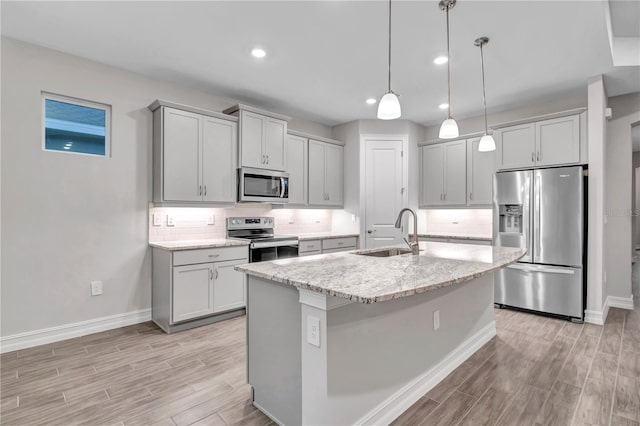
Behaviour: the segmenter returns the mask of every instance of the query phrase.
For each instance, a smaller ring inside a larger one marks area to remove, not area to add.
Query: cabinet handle
[[[473,200],[473,193],[471,192],[470,191],[469,196],[470,200]]]
[[[269,155],[266,155],[266,163],[269,164]]]
[[[207,194],[207,187],[205,184],[204,189],[204,196],[208,195]]]
[[[532,152],[531,159],[532,162],[535,162],[535,159],[534,152]]]
[[[210,281],[211,280],[213,280],[213,270],[210,269],[209,274]]]
[[[541,158],[539,150],[537,153],[537,161],[540,161],[540,156]]]
[[[215,279],[218,279],[218,270],[219,269],[215,268]]]
[[[199,196],[202,196],[202,185],[200,185],[199,188]]]
[[[210,258],[215,258],[219,257],[219,254],[212,254],[207,256]]]

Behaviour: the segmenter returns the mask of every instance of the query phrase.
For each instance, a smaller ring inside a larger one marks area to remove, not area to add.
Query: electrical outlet
[[[351,215],[351,220],[352,222],[356,222],[356,215],[354,214]]]
[[[434,331],[439,329],[440,327],[440,319],[439,310],[435,310],[433,314],[433,325]]]
[[[153,216],[153,226],[162,226],[162,224],[163,214],[159,213],[154,213]]]
[[[167,214],[167,226],[173,227],[174,225],[175,227],[175,219],[173,215],[169,214]]]
[[[93,281],[90,283],[91,287],[91,295],[94,296],[102,295],[103,291],[103,286],[101,281]]]
[[[307,341],[308,343],[317,347],[320,347],[320,322],[319,318],[311,316],[307,316]]]
[[[215,216],[214,214],[210,214],[208,218],[208,220],[207,224],[210,225],[215,225]]]
[[[290,216],[288,220],[289,225],[290,224],[294,224],[294,217],[292,216]]]

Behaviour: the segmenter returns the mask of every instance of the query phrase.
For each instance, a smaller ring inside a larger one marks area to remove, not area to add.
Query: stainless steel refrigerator
[[[519,171],[499,172],[494,175],[493,201],[494,227],[494,244],[499,246],[527,248],[527,254],[517,263],[501,270],[495,275],[495,304],[509,306],[570,317],[574,321],[582,321],[584,316],[586,264],[585,259],[585,187],[586,183],[582,166]]]

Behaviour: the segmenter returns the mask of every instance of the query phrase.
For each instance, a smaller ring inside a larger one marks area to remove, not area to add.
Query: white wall
[[[635,236],[632,243],[632,253],[635,254],[636,249],[640,244],[640,151],[638,151],[633,153],[633,168],[632,172],[633,174],[632,179],[633,183],[634,199],[633,205],[634,211],[633,229],[634,229],[633,235]]]
[[[581,96],[563,97],[555,101],[541,104],[536,104],[530,105],[524,108],[513,109],[506,111],[494,112],[490,112],[488,116],[489,127],[491,128],[492,124],[499,124],[528,118],[536,116],[579,108],[587,107],[587,92],[585,91]],[[456,120],[459,127],[459,131],[461,135],[484,131],[484,115],[474,117],[466,118]],[[441,123],[426,127],[425,140],[430,141],[438,139],[439,128]]]
[[[632,124],[640,122],[640,92],[626,95],[608,98],[608,105],[612,110],[612,118],[606,125],[606,162],[605,195],[606,231],[605,236],[606,282],[607,296],[631,299],[631,262],[632,232],[632,185],[633,173],[631,129]]]
[[[1,305],[1,332],[4,336],[150,308],[150,252],[148,248],[148,203],[151,198],[151,112],[146,108],[156,97],[220,112],[237,101],[153,79],[66,54],[2,37],[1,43],[2,102],[1,215],[2,238]],[[43,151],[41,147],[41,94],[42,90],[100,102],[112,105],[112,158],[102,158]],[[330,136],[331,128],[296,118],[289,127],[302,131]],[[103,280],[104,295],[91,298],[89,283],[93,280]]]
[[[606,311],[604,305],[606,298],[606,292],[604,280],[605,262],[604,254],[605,232],[604,221],[606,166],[606,152],[605,148],[606,132],[605,108],[607,107],[607,97],[602,75],[590,80],[588,84],[588,109],[587,113],[589,146],[588,151],[589,164],[588,213],[588,272],[586,320],[594,322],[603,322],[606,318]]]

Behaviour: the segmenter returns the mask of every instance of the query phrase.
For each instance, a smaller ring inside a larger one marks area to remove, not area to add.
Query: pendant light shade
[[[492,136],[487,134],[485,134],[480,140],[478,147],[478,151],[483,152],[495,151],[496,149],[496,145],[494,140]]]
[[[397,96],[393,92],[389,92],[384,95],[381,100],[379,104],[377,114],[377,118],[384,120],[390,120],[399,118],[401,115],[401,108],[399,100]]]
[[[389,32],[388,35],[388,90],[379,102],[377,114],[377,119],[387,120],[398,119],[401,115],[401,109],[398,97],[391,89],[391,0],[389,0],[388,27]]]
[[[459,136],[459,131],[458,126],[455,120],[451,118],[447,118],[441,125],[439,133],[439,137],[443,139],[448,139],[455,138]]]
[[[488,125],[487,116],[486,97],[485,82],[484,67],[483,46],[489,42],[489,37],[480,37],[474,41],[474,44],[479,47],[480,47],[481,59],[482,81],[483,91],[484,119],[485,117],[485,135],[481,139],[478,147],[478,151],[483,152],[496,151],[496,145],[494,140],[492,136],[488,134]]]
[[[456,0],[441,0],[439,3],[439,8],[446,12],[446,20],[447,54],[448,61],[447,62],[448,90],[448,115],[446,120],[442,123],[439,134],[439,137],[445,139],[450,139],[459,137],[459,130],[456,122],[451,115],[451,90],[450,77],[451,75],[450,70],[451,58],[450,51],[449,28],[449,10],[455,6]]]

